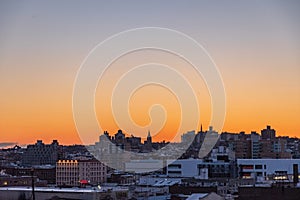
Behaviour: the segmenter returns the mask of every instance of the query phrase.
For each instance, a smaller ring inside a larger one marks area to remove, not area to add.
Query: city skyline
[[[300,28],[298,24],[300,3],[291,1],[237,2],[232,1],[222,2],[191,2],[187,4],[182,2],[162,3],[157,1],[125,3],[106,2],[104,6],[102,2],[80,3],[72,3],[72,10],[69,1],[61,2],[27,3],[8,1],[0,5],[0,24],[2,28],[0,54],[0,142],[17,142],[21,144],[28,144],[39,138],[47,142],[54,138],[65,144],[81,144],[81,139],[74,124],[72,105],[72,94],[77,72],[88,53],[98,44],[112,35],[129,29],[150,26],[174,29],[190,36],[204,46],[217,66],[223,81],[226,94],[226,117],[222,131],[235,132],[244,131],[248,133],[254,130],[258,131],[270,124],[276,129],[277,135],[300,136],[300,62],[299,58],[300,46]],[[180,112],[174,96],[158,87],[142,87],[142,93],[134,93],[129,104],[133,121],[140,126],[160,132],[155,140],[170,140],[180,121]],[[103,79],[109,85],[105,88],[111,88],[112,78],[120,74],[128,65],[151,58],[160,58],[163,63],[185,70],[188,66],[177,58],[168,54],[157,54],[145,51],[132,54],[113,63],[111,70],[106,72],[109,76]],[[103,96],[102,90],[95,93],[97,116],[104,130],[113,133],[120,128],[111,118],[112,114],[106,107],[99,103]],[[212,107],[209,92],[203,80],[199,87],[203,93],[199,94],[200,104],[200,120],[204,128],[210,125]],[[161,121],[164,116],[160,111],[149,113],[149,107],[158,102],[165,106],[168,119],[163,129],[156,128],[160,125],[148,126],[155,117]],[[191,69],[184,71],[190,82],[195,81]],[[99,135],[94,135],[89,141],[94,141]],[[136,134],[146,136],[146,132]],[[128,132],[137,132],[135,129]]]
[[[27,143],[19,143],[18,141],[14,142],[0,142],[0,149],[10,148],[15,146],[16,145],[20,146],[25,147],[38,141],[41,141],[46,143],[50,143],[54,141],[58,141],[61,145],[85,145],[81,142],[77,143],[65,143],[60,141],[56,138],[52,138],[48,140],[44,140],[43,138],[38,138],[38,137]],[[260,136],[262,136],[262,131],[267,129],[270,128],[275,131],[276,137],[288,137],[293,138],[300,139],[300,137],[295,136],[283,135],[278,135],[277,131],[272,126],[268,125],[267,125],[258,131],[259,130],[253,130],[249,132],[242,131],[242,130],[238,132],[230,132],[225,130],[222,132],[217,134],[219,134],[219,135],[227,133],[228,134],[238,135],[242,133],[249,134],[249,135],[255,133],[259,135]],[[148,140],[147,139],[150,133],[151,138],[152,137],[151,133],[150,129],[147,133],[146,137],[140,137],[133,134],[135,133],[130,133],[122,132],[124,133],[126,137],[130,138],[131,137],[141,138],[142,143],[143,143]],[[190,130],[181,134],[181,136],[182,136],[191,132],[195,132],[195,134],[200,133],[202,130],[204,134],[206,132],[209,130],[209,127],[206,129],[202,127],[198,130]],[[105,133],[112,137],[121,130],[123,129],[119,129],[113,132],[104,131],[104,133],[100,133],[98,136],[98,140],[93,141],[98,142],[100,136],[105,134]],[[165,142],[171,142],[167,140],[162,140],[158,141],[156,140],[152,142],[156,142],[158,143]],[[88,146],[90,145],[94,145],[94,143],[90,143],[92,144],[84,144]],[[182,142],[182,137],[181,140],[175,142]]]
[[[93,0],[87,1],[58,0],[44,1],[23,1],[1,0],[0,8],[0,199],[36,200],[77,199],[111,199],[115,200],[170,199],[188,200],[193,199],[243,200],[248,199],[299,200],[300,193],[300,0],[267,0],[237,1],[195,0],[187,1],[175,0],[159,1],[120,0],[106,1]]]

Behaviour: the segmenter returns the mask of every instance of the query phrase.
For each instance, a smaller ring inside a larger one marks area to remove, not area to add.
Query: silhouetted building
[[[35,166],[34,168],[30,167],[11,166],[7,166],[5,167],[1,167],[0,169],[5,171],[5,173],[10,175],[19,177],[20,176],[31,176],[31,170],[34,169],[34,177],[35,175],[38,179],[47,181],[48,184],[55,184],[56,180],[56,170],[55,166]]]
[[[115,138],[113,139],[115,139],[115,143],[118,145],[124,145],[125,141],[125,134],[121,131],[123,130],[117,130],[119,131],[115,134]]]
[[[128,151],[139,152],[141,147],[141,137],[136,137],[132,135],[130,136],[132,137],[126,137],[125,149]]]
[[[149,152],[153,151],[152,150],[152,138],[150,132],[151,131],[148,131],[147,140],[146,138],[145,145],[145,150]]]
[[[59,144],[57,140],[52,140],[54,141],[50,144],[45,144],[41,141],[43,140],[38,140],[36,144],[32,145],[28,145],[26,150],[23,155],[22,160],[22,164],[26,166],[43,165],[55,165],[55,164],[58,160],[62,158],[63,154],[62,152],[62,148]]]
[[[266,128],[266,129],[261,130],[261,135],[262,139],[275,139],[276,135],[276,131],[273,129],[270,128],[272,127],[268,125]]]
[[[13,176],[6,176],[0,175],[0,187],[6,186],[4,187],[13,186],[31,186],[32,184],[32,177],[30,176],[17,176],[19,177]],[[47,186],[47,181],[44,181],[38,180],[36,176],[33,177],[35,184],[35,186]]]

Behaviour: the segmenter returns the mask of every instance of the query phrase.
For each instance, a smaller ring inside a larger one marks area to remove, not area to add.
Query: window
[[[262,176],[262,172],[258,172],[257,175],[258,176]]]
[[[173,169],[181,169],[181,164],[170,164],[168,167],[168,168]]]
[[[181,175],[181,171],[168,171],[168,174],[171,175]]]
[[[242,169],[253,169],[253,165],[242,165]]]
[[[255,165],[255,169],[262,169],[262,165]]]

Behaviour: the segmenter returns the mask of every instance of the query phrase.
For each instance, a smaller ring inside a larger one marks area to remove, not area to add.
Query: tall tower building
[[[145,149],[147,152],[151,152],[152,150],[152,138],[149,130],[148,133],[147,138],[144,143],[145,147]]]
[[[148,131],[147,142],[147,144],[152,144],[152,138],[150,132],[151,131]]]

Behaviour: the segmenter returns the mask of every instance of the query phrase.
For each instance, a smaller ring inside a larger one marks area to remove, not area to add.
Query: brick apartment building
[[[107,167],[102,163],[97,160],[59,160],[56,164],[56,184],[59,186],[80,186],[81,183],[95,185],[106,182],[107,178]]]
[[[254,132],[248,134],[240,133],[238,139],[229,141],[229,145],[235,153],[235,158],[246,159],[252,159],[269,158],[280,159],[287,158],[291,158],[291,153],[287,149],[287,139],[283,138],[276,138],[276,131],[269,126],[265,129],[261,130],[261,136]]]

